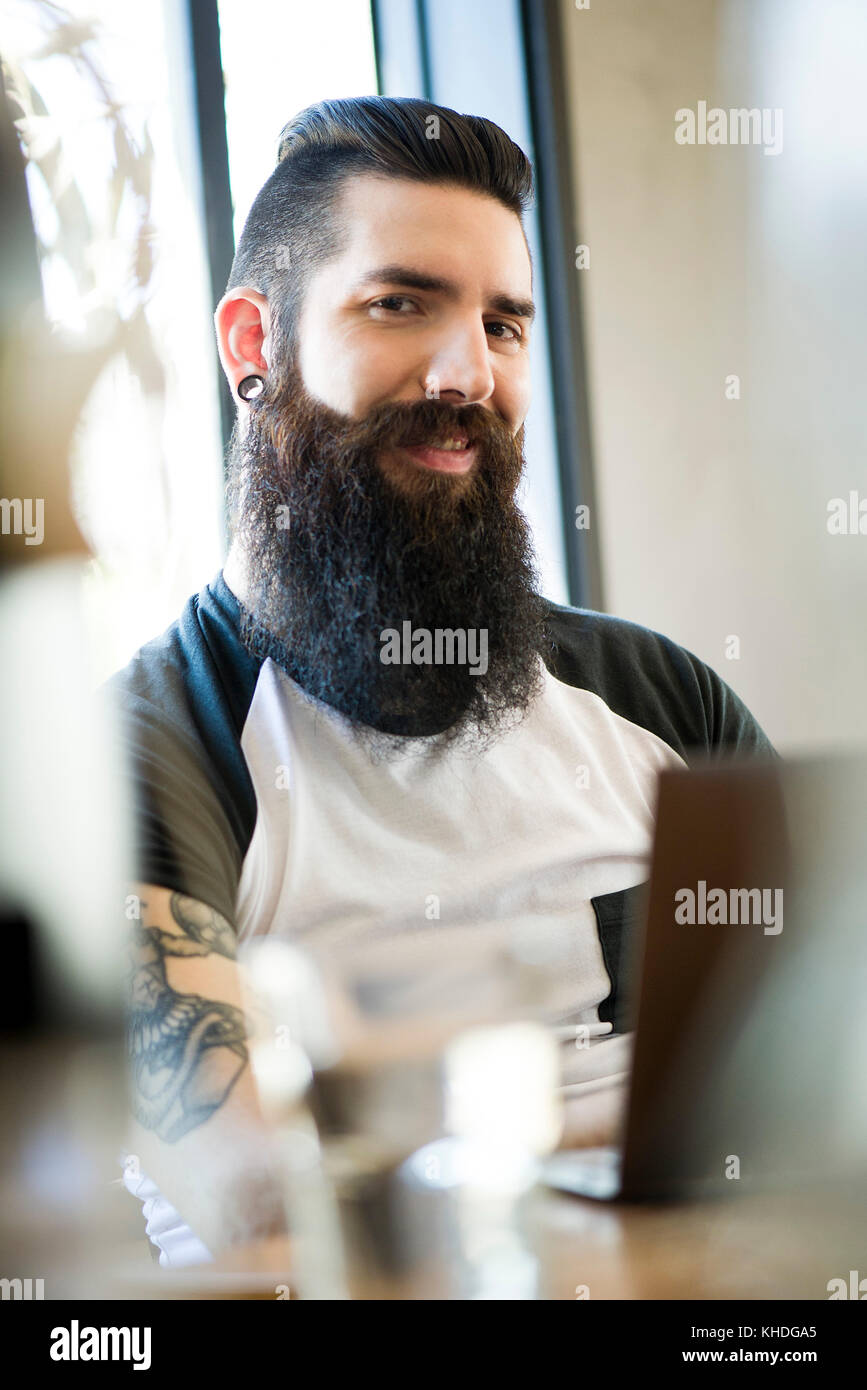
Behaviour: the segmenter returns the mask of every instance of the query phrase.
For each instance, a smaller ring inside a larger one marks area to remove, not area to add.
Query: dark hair
[[[255,198],[239,240],[226,290],[249,284],[266,295],[273,306],[275,339],[285,347],[291,345],[304,288],[312,271],[336,253],[339,242],[333,214],[342,183],[349,175],[367,172],[424,183],[455,185],[493,196],[521,219],[533,196],[533,172],[527,156],[494,122],[414,98],[362,97],[316,102],[293,117],[280,134],[277,165]]]

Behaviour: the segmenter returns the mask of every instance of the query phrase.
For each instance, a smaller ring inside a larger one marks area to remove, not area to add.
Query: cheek
[[[332,408],[357,420],[375,405],[407,394],[408,373],[406,356],[393,347],[378,344],[372,348],[359,337],[341,342],[309,340],[306,352],[302,350],[301,365],[305,384],[310,392]]]
[[[361,333],[357,339],[347,345],[345,371],[352,380],[360,412],[375,405],[391,401],[417,399],[420,394],[420,383],[424,373],[424,361],[407,348],[406,338],[399,342],[400,335],[373,335],[366,338]]]
[[[517,431],[525,419],[529,408],[531,391],[529,363],[524,362],[500,384],[497,394],[498,407],[511,426],[513,433]]]

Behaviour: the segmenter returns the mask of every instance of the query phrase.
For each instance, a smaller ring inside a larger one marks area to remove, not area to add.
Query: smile
[[[441,439],[434,444],[403,446],[400,451],[421,466],[441,472],[464,473],[469,471],[475,461],[477,451],[475,446],[470,446],[465,437],[454,436]]]

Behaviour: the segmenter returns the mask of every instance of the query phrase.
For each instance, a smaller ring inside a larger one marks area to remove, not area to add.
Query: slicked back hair
[[[277,165],[255,198],[241,234],[226,289],[249,285],[266,295],[272,308],[273,333],[278,354],[292,354],[303,293],[311,274],[340,251],[342,239],[335,208],[343,182],[353,174],[367,173],[424,183],[456,186],[492,196],[522,219],[533,198],[533,171],[527,156],[498,125],[484,118],[463,114],[419,99],[367,96],[318,102],[294,116],[280,134]]]

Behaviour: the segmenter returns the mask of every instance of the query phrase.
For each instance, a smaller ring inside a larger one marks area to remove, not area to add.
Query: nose
[[[471,325],[453,329],[447,339],[429,359],[423,385],[426,395],[449,400],[453,403],[487,403],[495,391],[495,379],[491,368],[489,339],[482,321]]]

